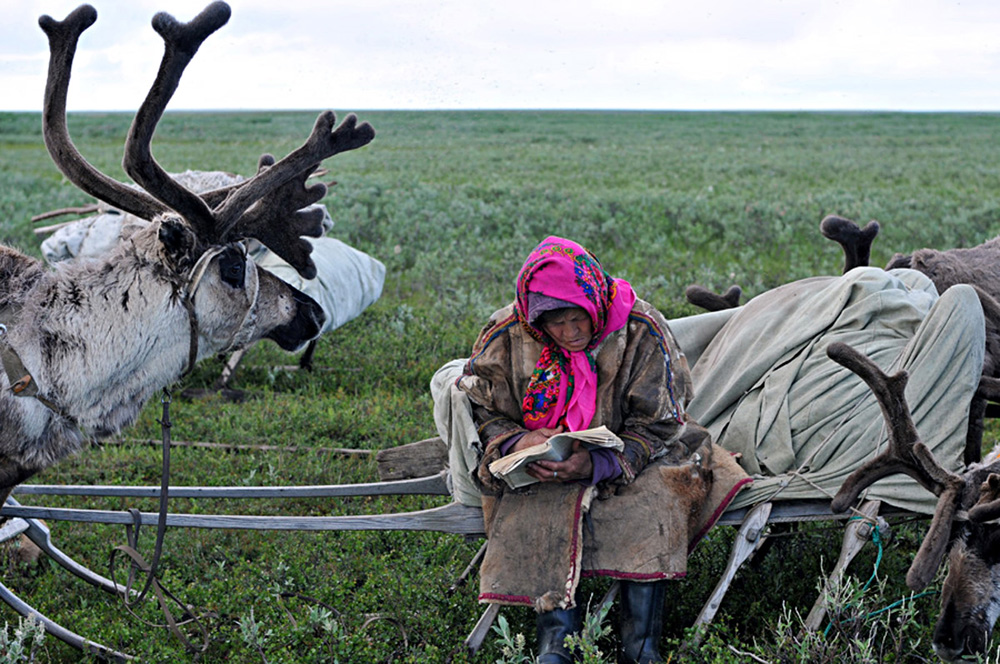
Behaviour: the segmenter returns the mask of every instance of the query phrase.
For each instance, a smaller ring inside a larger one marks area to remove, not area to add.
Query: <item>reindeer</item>
[[[269,337],[285,350],[297,350],[319,334],[325,317],[317,302],[253,264],[240,240],[255,237],[309,279],[317,274],[304,237],[322,235],[322,210],[302,210],[327,194],[325,184],[305,185],[307,177],[328,157],[364,146],[374,138],[374,130],[351,114],[338,127],[333,112],[321,112],[306,142],[278,162],[270,155],[261,156],[255,176],[237,185],[196,195],[171,178],[152,157],[150,143],[155,129],[186,67],[203,41],[228,21],[231,8],[217,1],[187,24],[161,12],[151,22],[166,44],[160,69],[130,128],[124,151],[123,168],[142,189],[132,188],[99,172],[83,158],[70,139],[66,123],[66,98],[72,62],[80,35],[97,20],[95,8],[83,4],[60,22],[44,15],[38,20],[50,43],[50,58],[43,110],[43,139],[56,166],[81,190],[119,209],[151,222],[125,239],[106,257],[93,261],[76,261],[48,270],[39,261],[0,245],[0,357],[5,371],[0,372],[0,495],[4,500],[13,487],[44,468],[82,448],[84,436],[103,437],[131,424],[152,394],[186,374],[202,358],[243,347]]]
[[[963,471],[960,475],[945,469],[919,439],[904,397],[907,374],[885,375],[872,361],[843,344],[830,344],[827,355],[862,378],[873,390],[889,430],[889,447],[847,477],[830,507],[837,513],[849,509],[864,489],[890,474],[905,473],[939,497],[934,518],[905,579],[910,589],[919,590],[931,583],[947,553],[949,570],[942,587],[941,607],[933,637],[933,649],[942,660],[951,661],[985,655],[990,634],[1000,614],[1000,505],[1000,454],[981,459],[983,417],[994,416],[1000,397],[1000,238],[994,238],[976,247],[943,251],[924,249],[908,254],[895,254],[885,268],[910,268],[926,274],[940,294],[955,284],[968,284],[975,290],[982,305],[986,329],[984,361],[979,385],[971,404]],[[863,228],[851,220],[832,215],[821,220],[821,234],[841,244],[845,257],[843,273],[869,264],[871,245],[881,227],[873,220]],[[696,285],[686,290],[690,302],[711,311],[738,306],[739,292],[735,286],[722,296]]]
[[[905,371],[887,377],[871,360],[847,345],[836,343],[826,349],[830,357],[862,378],[875,394],[887,425],[889,440],[887,448],[848,476],[831,503],[833,512],[844,512],[856,502],[862,491],[879,479],[895,473],[905,473],[939,497],[937,508],[925,537],[906,576],[906,583],[913,590],[921,590],[931,582],[949,549],[949,570],[942,587],[941,608],[933,635],[933,648],[941,659],[949,662],[985,655],[989,636],[1000,612],[1000,525],[995,521],[1000,515],[1000,460],[972,464],[960,475],[944,469],[921,441],[912,421],[904,394],[907,378]]]

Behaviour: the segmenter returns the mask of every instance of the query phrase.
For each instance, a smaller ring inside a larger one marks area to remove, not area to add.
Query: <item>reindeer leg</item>
[[[312,371],[313,367],[313,359],[317,345],[317,339],[313,339],[308,344],[305,350],[299,360],[299,368],[309,371]]]
[[[989,294],[973,284],[983,310],[986,333],[986,343],[982,377],[975,396],[971,402],[969,428],[963,463],[967,466],[980,461],[982,457],[982,440],[985,417],[996,417],[995,409],[990,406],[1000,402],[1000,378],[995,377],[1000,370],[1000,304]]]
[[[0,510],[6,503],[7,499],[17,485],[28,479],[37,473],[37,469],[29,469],[7,459],[2,459],[0,462]],[[7,520],[4,516],[0,521]]]
[[[971,401],[969,422],[963,460],[965,467],[982,460],[982,445],[984,429],[984,421],[987,410],[987,400],[977,394]]]
[[[822,220],[820,227],[821,232],[826,238],[836,241],[842,246],[845,255],[844,274],[857,266],[869,266],[871,245],[878,233],[880,228],[876,221],[871,221],[862,229],[853,221],[834,215],[829,215]]]

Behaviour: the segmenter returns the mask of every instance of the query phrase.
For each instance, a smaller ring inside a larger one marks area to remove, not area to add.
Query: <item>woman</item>
[[[688,366],[660,312],[636,297],[628,281],[611,278],[592,254],[570,240],[550,236],[532,251],[517,277],[515,303],[495,313],[480,335],[456,385],[469,397],[483,452],[478,471],[489,543],[481,571],[481,601],[534,607],[538,613],[539,662],[556,663],[573,661],[563,639],[579,630],[580,613],[575,592],[581,576],[606,576],[622,580],[622,656],[625,661],[658,662],[665,580],[684,577],[689,547],[723,510],[736,491],[750,480],[725,453],[715,453],[707,432],[685,415],[685,405],[692,395]],[[510,490],[488,470],[490,463],[506,454],[546,440],[556,433],[578,431],[602,425],[608,427],[624,441],[624,451],[589,450],[578,443],[567,460],[534,462],[528,472],[539,482],[518,490]]]

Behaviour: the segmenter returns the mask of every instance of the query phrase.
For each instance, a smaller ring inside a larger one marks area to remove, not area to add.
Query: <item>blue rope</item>
[[[883,541],[880,530],[876,522],[872,531],[872,540],[878,547],[876,559],[871,576],[861,589],[861,592],[865,592],[876,578],[879,566],[882,560],[884,550]],[[866,620],[897,607],[905,603],[925,596],[937,594],[937,591],[928,591],[918,594],[903,598],[885,607],[868,613],[862,619]],[[829,632],[833,625],[833,622],[829,623],[824,631],[824,639],[828,636]],[[854,516],[848,520],[861,519],[865,517]],[[857,618],[850,618],[842,622],[852,622]]]
[[[876,560],[873,567],[873,571],[871,576],[862,588],[862,592],[866,591],[872,582],[876,579],[879,566],[881,562],[883,554],[883,541],[878,523],[876,522],[872,531],[871,530],[872,541],[878,546]],[[860,517],[851,517],[851,520],[862,518]]]

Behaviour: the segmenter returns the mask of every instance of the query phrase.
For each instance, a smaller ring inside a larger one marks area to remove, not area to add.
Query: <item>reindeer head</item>
[[[895,473],[906,473],[939,497],[937,508],[925,537],[907,574],[906,583],[912,590],[921,590],[932,581],[947,552],[949,556],[948,574],[942,586],[941,607],[933,637],[933,649],[942,660],[950,662],[985,655],[990,634],[1000,613],[1000,524],[995,522],[1000,515],[1000,461],[995,458],[968,467],[961,476],[944,469],[920,440],[904,397],[907,376],[904,371],[888,377],[870,360],[845,344],[835,343],[826,349],[829,356],[864,379],[876,396],[887,424],[889,441],[887,449],[863,465],[848,477],[831,503],[832,511],[843,512],[854,504],[861,492],[879,479]]]
[[[44,15],[38,20],[51,45],[43,117],[44,138],[51,157],[68,179],[89,194],[151,223],[149,230],[129,238],[138,251],[176,277],[178,289],[198,330],[192,333],[191,363],[196,357],[242,346],[265,336],[288,350],[295,350],[320,332],[324,314],[315,301],[256,266],[248,257],[241,241],[256,238],[308,279],[316,276],[316,268],[310,257],[311,246],[302,236],[318,237],[323,234],[321,209],[302,210],[326,196],[324,184],[306,185],[306,180],[326,157],[367,145],[375,135],[373,129],[350,114],[338,127],[333,112],[321,112],[306,143],[279,161],[266,154],[259,159],[256,176],[236,185],[198,195],[185,188],[162,169],[151,154],[150,143],[156,127],[186,67],[204,40],[228,21],[231,9],[223,2],[214,2],[189,23],[180,23],[168,14],[158,13],[151,22],[166,44],[157,77],[134,119],[126,141],[123,167],[142,190],[124,185],[97,171],[83,158],[70,139],[66,124],[66,97],[74,53],[81,33],[96,21],[96,10],[83,4],[61,22]]]

